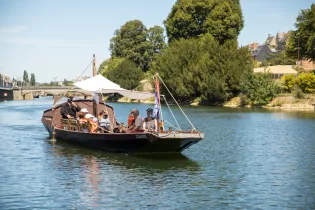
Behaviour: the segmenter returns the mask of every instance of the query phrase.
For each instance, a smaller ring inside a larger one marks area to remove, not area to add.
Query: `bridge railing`
[[[73,86],[25,86],[23,87],[15,87],[12,89],[17,90],[43,90],[58,89],[68,90],[73,89],[80,89],[80,88]]]

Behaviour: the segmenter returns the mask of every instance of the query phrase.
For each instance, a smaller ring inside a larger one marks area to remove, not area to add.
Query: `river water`
[[[257,109],[193,107],[183,107],[195,126],[205,133],[205,140],[185,150],[181,155],[149,155],[141,156],[122,154],[114,154],[78,147],[58,141],[52,144],[41,122],[42,111],[50,107],[52,103],[52,98],[44,98],[31,101],[12,101],[0,103],[0,209],[315,209],[315,112],[288,112]],[[117,119],[125,122],[129,110],[138,106],[141,114],[151,105],[139,104],[110,103],[115,107]],[[174,114],[180,114],[179,110],[174,108]],[[183,122],[184,118],[180,117],[178,121]]]

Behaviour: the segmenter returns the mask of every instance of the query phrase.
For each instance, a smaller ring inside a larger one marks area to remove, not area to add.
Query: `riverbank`
[[[273,109],[294,110],[300,110],[311,111],[315,109],[314,107],[315,103],[315,95],[313,94],[306,94],[305,93],[304,98],[299,99],[289,94],[287,95],[281,95],[277,97],[274,98],[270,103],[265,106],[262,107],[264,108]],[[133,100],[126,97],[122,97],[117,100],[113,100],[105,99],[105,101],[109,101],[127,103],[135,103],[154,104],[154,98],[152,98],[148,100]],[[241,102],[241,98],[239,97],[235,97],[221,105],[224,107],[230,107],[234,108],[241,107],[246,107],[250,108],[252,106],[248,105],[244,106]],[[195,101],[196,102],[194,102],[188,105],[195,106],[204,106]]]
[[[315,95],[313,94],[305,94],[304,98],[298,99],[291,95],[281,95],[277,97],[274,98],[270,103],[265,106],[262,107],[264,108],[273,109],[294,110],[301,110],[310,111],[314,110],[315,100]],[[222,105],[225,107],[242,107],[240,97],[235,97]],[[249,105],[245,107],[252,107]]]

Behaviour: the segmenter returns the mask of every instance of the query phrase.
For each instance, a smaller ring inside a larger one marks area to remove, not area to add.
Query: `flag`
[[[160,104],[160,92],[159,81],[157,77],[156,76],[155,87],[155,100],[154,104],[155,102],[153,113],[154,119],[155,117],[158,121],[161,117]]]

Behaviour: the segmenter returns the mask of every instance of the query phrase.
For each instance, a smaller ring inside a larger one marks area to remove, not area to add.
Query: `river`
[[[315,209],[315,112],[295,112],[273,111],[261,109],[197,107],[183,107],[197,129],[205,132],[205,139],[178,155],[149,155],[141,156],[122,154],[113,154],[79,147],[61,142],[52,143],[41,123],[42,111],[50,107],[52,103],[52,98],[42,98],[31,101],[12,101],[0,103],[0,209],[289,209]],[[125,121],[130,109],[138,107],[141,114],[151,105],[139,104],[109,103],[114,106],[118,120]],[[174,114],[180,114],[179,110],[174,108]],[[183,122],[184,118],[180,117],[178,122]]]

